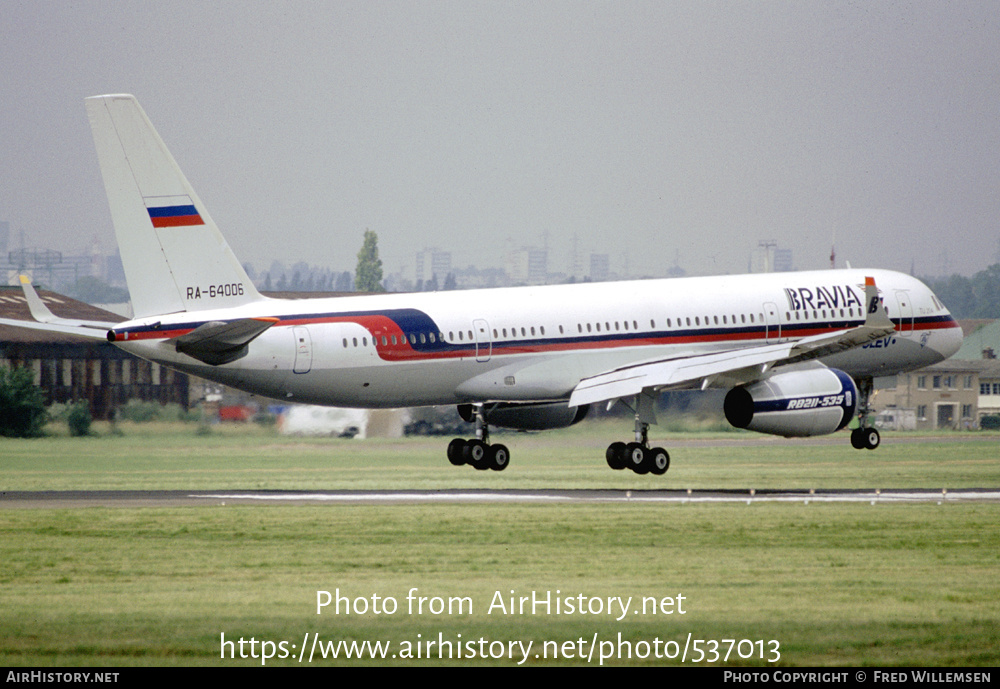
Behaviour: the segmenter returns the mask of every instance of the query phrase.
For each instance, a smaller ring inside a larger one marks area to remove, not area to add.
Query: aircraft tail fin
[[[217,227],[133,95],[99,95],[85,100],[135,317],[237,306],[262,299]]]

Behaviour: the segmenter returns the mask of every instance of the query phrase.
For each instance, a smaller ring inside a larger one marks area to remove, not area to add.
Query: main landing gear
[[[851,444],[856,449],[865,449],[874,450],[880,445],[880,435],[877,429],[867,425],[872,409],[869,404],[873,388],[873,377],[864,377],[856,381],[859,394],[858,409],[859,428],[853,430],[851,434]]]
[[[648,440],[648,426],[655,421],[653,398],[643,394],[636,395],[634,443],[614,442],[606,450],[606,461],[611,468],[617,470],[628,468],[638,474],[647,474],[662,475],[668,470],[670,462],[669,454],[665,449],[658,447],[650,448]]]
[[[490,444],[488,427],[482,405],[473,405],[472,410],[475,417],[476,437],[472,439],[455,438],[448,444],[447,453],[449,461],[456,466],[468,464],[479,470],[491,469],[495,471],[502,471],[508,466],[510,459],[509,449],[501,444]]]

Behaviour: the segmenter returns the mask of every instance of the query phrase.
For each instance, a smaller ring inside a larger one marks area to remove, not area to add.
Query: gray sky
[[[82,99],[100,93],[135,93],[240,258],[264,270],[274,258],[353,269],[365,227],[377,231],[386,270],[413,269],[413,253],[429,245],[453,250],[455,265],[500,266],[508,246],[549,243],[550,269],[565,270],[574,235],[581,253],[609,253],[613,269],[660,277],[678,259],[691,274],[743,272],[759,239],[776,239],[801,269],[827,267],[834,232],[839,263],[971,274],[998,260],[1000,245],[1000,15],[994,2],[490,2],[188,2],[44,2],[5,0],[0,5],[0,220],[10,221],[13,247],[24,230],[28,246],[83,251],[96,237],[109,250],[115,241]]]

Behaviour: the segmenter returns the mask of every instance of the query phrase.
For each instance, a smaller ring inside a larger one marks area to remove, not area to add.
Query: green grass
[[[650,440],[669,449],[672,463],[667,475],[656,477],[609,471],[603,458],[609,441],[627,438],[631,423],[595,422],[563,430],[534,434],[496,434],[494,439],[511,447],[512,465],[502,473],[451,468],[443,454],[449,438],[410,438],[395,440],[359,440],[281,437],[273,430],[252,425],[215,427],[210,435],[198,435],[194,424],[119,424],[122,435],[112,436],[99,426],[97,436],[77,439],[61,435],[27,441],[0,439],[0,490],[146,489],[403,489],[538,488],[747,488],[960,488],[1000,486],[1000,463],[996,459],[1000,434],[958,434],[930,436],[915,444],[909,434],[887,434],[882,446],[875,452],[852,450],[846,432],[808,444],[749,433],[655,433]]]
[[[327,639],[390,640],[395,644],[416,639],[534,641],[532,655],[547,641],[639,641],[702,639],[778,640],[782,665],[996,665],[1000,659],[997,504],[823,504],[809,503],[494,505],[474,504],[239,506],[49,509],[4,509],[0,501],[0,663],[8,665],[260,665],[260,660],[220,659],[220,636],[300,644],[308,631]],[[912,444],[906,436],[889,437],[877,452],[854,452],[839,435],[835,444],[740,443],[756,436],[729,433],[663,437],[675,463],[664,477],[640,477],[605,467],[602,448],[628,428],[598,424],[548,434],[503,436],[514,462],[502,473],[450,467],[442,454],[446,438],[367,441],[284,439],[256,427],[196,436],[191,425],[124,427],[124,436],[0,442],[1,490],[189,488],[352,489],[538,488],[998,487],[996,438],[943,436]],[[560,596],[629,597],[685,595],[686,615],[632,614],[619,621],[608,615],[486,614],[495,594],[507,597],[559,590]],[[316,614],[317,590],[336,591],[351,598],[393,597],[401,607],[395,614]],[[421,596],[470,597],[474,608],[462,614],[407,614],[406,593],[415,586]],[[363,664],[427,664],[442,661],[390,659]],[[612,663],[653,664],[679,662],[631,657]],[[514,665],[514,661],[462,659],[450,663]],[[531,657],[527,664],[582,663],[578,658],[557,661]],[[330,666],[358,663],[341,659],[313,662]],[[268,665],[292,666],[293,659],[273,659]],[[766,664],[757,658],[729,663]]]

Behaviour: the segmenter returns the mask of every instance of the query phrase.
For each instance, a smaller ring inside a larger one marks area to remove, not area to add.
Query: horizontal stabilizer
[[[173,344],[177,351],[211,365],[220,365],[234,361],[246,355],[249,343],[277,322],[277,318],[246,318],[228,322],[212,321],[205,323],[188,333],[167,341]]]

